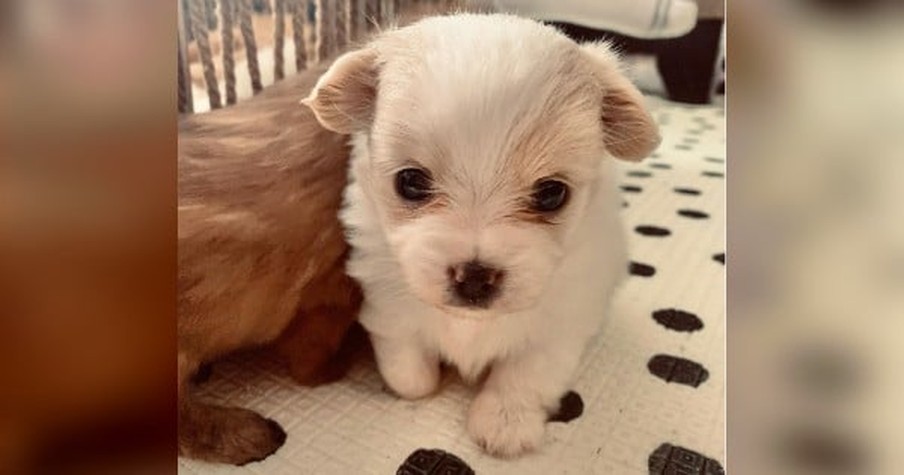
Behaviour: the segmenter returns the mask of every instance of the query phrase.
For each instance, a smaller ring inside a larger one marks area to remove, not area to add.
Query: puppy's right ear
[[[325,74],[321,76],[311,93],[301,103],[311,108],[320,124],[326,129],[343,134],[348,134],[365,129],[371,122],[373,117],[377,90],[378,72],[376,51],[366,48],[344,54],[335,61]]]

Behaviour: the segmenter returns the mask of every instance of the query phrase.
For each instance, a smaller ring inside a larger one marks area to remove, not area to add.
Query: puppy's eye
[[[536,211],[545,212],[552,212],[561,209],[567,202],[569,195],[569,187],[564,183],[557,180],[548,179],[539,181],[535,184],[532,196],[532,206]]]
[[[395,181],[395,189],[399,196],[408,201],[417,202],[425,201],[432,196],[432,180],[428,173],[423,170],[415,168],[408,168],[400,171],[396,174]]]

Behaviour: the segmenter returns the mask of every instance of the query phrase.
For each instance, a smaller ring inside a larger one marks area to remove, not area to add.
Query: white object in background
[[[511,13],[540,20],[565,22],[596,29],[611,31],[635,38],[650,39],[674,38],[689,33],[696,25],[698,9],[695,1],[685,0],[470,0],[472,4],[482,7],[489,7],[497,11]]]
[[[622,62],[626,74],[637,87],[646,94],[654,94],[663,97],[667,97],[667,90],[658,69],[655,55],[628,55],[623,57]]]

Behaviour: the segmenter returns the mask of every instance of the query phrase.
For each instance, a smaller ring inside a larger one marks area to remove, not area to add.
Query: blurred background
[[[728,471],[734,473],[902,473],[901,449],[904,413],[894,401],[901,399],[902,327],[904,311],[904,194],[904,34],[901,2],[766,1],[728,3],[728,150],[731,161],[728,188]]]
[[[171,468],[175,452],[175,345],[174,316],[175,274],[176,136],[175,3],[164,2],[88,0],[84,1],[32,0],[3,2],[0,17],[0,198],[0,464],[0,473],[122,472],[124,467],[137,465],[154,473]]]
[[[441,8],[504,8],[558,23],[620,35],[625,48],[641,53],[634,69],[648,72],[646,88],[688,103],[714,101],[726,89],[731,164],[728,182],[728,472],[733,473],[902,473],[903,412],[900,408],[904,291],[904,31],[900,1],[731,1],[721,17],[701,2],[691,7],[676,0],[667,16],[661,8],[608,10],[608,2],[583,2],[569,16],[545,15],[542,2],[442,3]],[[0,473],[121,473],[126,470],[159,473],[175,470],[175,169],[177,112],[214,107],[210,90],[228,102],[227,78],[206,75],[202,49],[192,37],[192,14],[177,3],[136,0],[15,0],[2,3],[0,38],[0,412]],[[666,56],[692,33],[710,50],[712,68],[673,67]],[[301,31],[314,41],[303,48],[305,65],[319,57],[316,26],[316,13],[287,6],[284,14],[305,13]],[[261,52],[277,41],[259,22],[275,14],[272,5],[248,1]],[[371,17],[409,11],[423,2],[365,2]],[[721,81],[721,18],[726,20],[727,81]],[[286,43],[286,74],[298,67],[294,38]],[[264,82],[280,73],[261,56],[259,70]],[[254,88],[250,72],[245,83],[236,74],[237,97]],[[222,17],[204,18],[208,31],[221,34]],[[249,68],[238,59],[244,46],[236,45],[237,72]],[[652,45],[675,38],[677,46]]]

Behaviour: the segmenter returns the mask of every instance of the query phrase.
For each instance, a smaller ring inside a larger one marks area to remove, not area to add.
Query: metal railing
[[[244,63],[250,80],[251,94],[258,94],[266,85],[262,75],[258,42],[266,39],[268,51],[272,39],[272,80],[277,81],[286,76],[286,24],[288,18],[294,52],[294,71],[300,71],[336,54],[380,26],[394,22],[399,11],[414,3],[426,3],[412,0],[177,0],[179,4],[178,105],[180,114],[194,112],[194,94],[205,89],[211,110],[236,103],[240,99],[236,85],[237,63]],[[254,17],[272,22],[272,38],[263,38],[255,30]],[[204,87],[193,92],[192,64],[199,64],[202,70]],[[238,57],[236,46],[244,50],[244,58]],[[220,66],[223,89],[217,72],[217,62]]]

